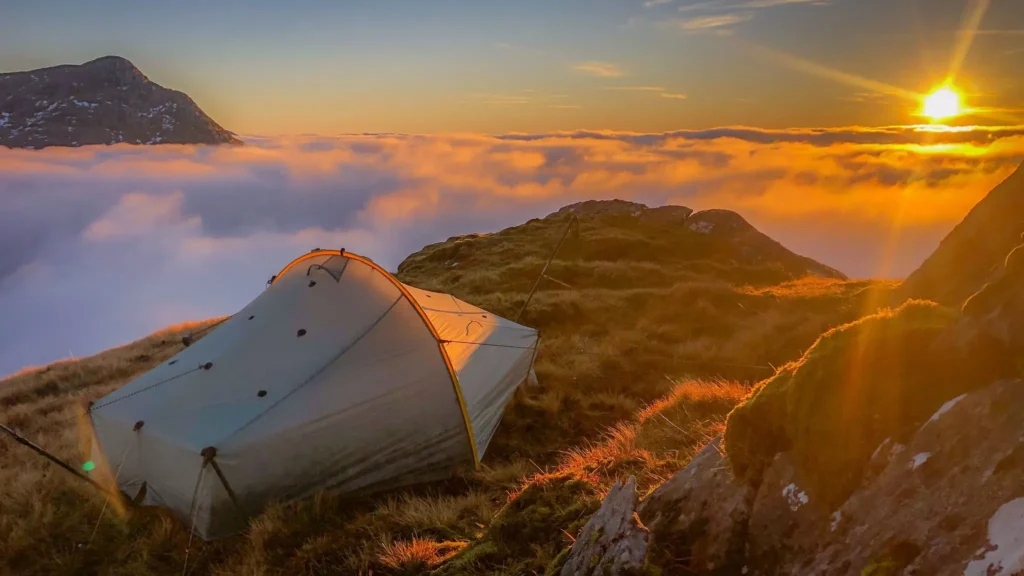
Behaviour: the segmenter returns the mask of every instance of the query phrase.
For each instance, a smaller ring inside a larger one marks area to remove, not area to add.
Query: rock
[[[798,574],[835,575],[888,574],[948,575],[958,574],[1017,574],[1024,565],[1024,490],[1020,483],[1024,467],[1024,380],[1005,380],[951,400],[936,411],[903,448],[891,440],[884,441],[872,458],[872,468],[884,467],[876,476],[868,476],[861,487],[836,511],[823,510],[801,495],[799,480],[784,455],[777,458],[764,477],[751,514],[746,562],[749,574],[766,575]]]
[[[611,200],[588,200],[568,205],[549,215],[545,218],[562,218],[567,214],[573,214],[579,216],[590,216],[612,214],[625,214],[638,216],[650,209],[644,204],[616,199]]]
[[[743,565],[748,521],[755,494],[754,488],[737,482],[733,476],[731,467],[723,454],[720,436],[707,445],[689,464],[645,499],[639,510],[639,516],[651,532],[650,551],[651,557],[658,566],[683,566],[692,573],[707,574],[738,574]]]
[[[793,538],[797,530],[829,531],[831,522],[828,513],[811,500],[797,473],[789,454],[782,453],[777,455],[765,473],[755,499],[750,516],[746,562],[750,567],[748,574],[755,575],[784,573],[779,571],[779,567],[787,564],[789,559],[804,556],[804,547],[815,548],[817,543]]]
[[[1021,243],[1021,234],[1024,230],[1024,168],[1019,167],[1015,172],[993,190],[943,239],[938,248],[919,268],[908,277],[897,292],[898,299],[914,298],[929,299],[946,305],[958,307],[998,273],[1006,255],[1013,247]]]
[[[1020,245],[1011,252],[989,282],[964,302],[962,309],[965,320],[961,327],[961,341],[981,337],[985,345],[990,345],[994,342],[1004,347],[1013,357],[1024,358],[1024,245]]]
[[[637,499],[635,478],[631,476],[625,483],[618,482],[605,497],[600,508],[585,525],[572,547],[566,562],[560,572],[561,576],[611,576],[639,574],[643,566],[647,550],[648,532],[638,520],[635,511]]]
[[[655,224],[675,226],[683,226],[694,210],[684,206],[669,205],[647,210],[640,215],[641,222]]]
[[[0,74],[0,145],[15,148],[41,148],[49,146],[76,146],[119,143],[148,144],[178,143],[183,144],[240,144],[240,140],[212,120],[184,93],[167,89],[151,81],[129,61],[121,57],[107,56],[79,65],[65,65],[28,71]]]

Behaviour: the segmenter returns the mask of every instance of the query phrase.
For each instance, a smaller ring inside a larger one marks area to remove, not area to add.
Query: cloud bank
[[[0,375],[72,355],[83,356],[128,341],[172,323],[234,312],[258,294],[268,278],[296,256],[316,247],[343,248],[369,256],[391,270],[411,251],[456,234],[493,231],[550,213],[565,204],[589,198],[623,198],[655,205],[674,203],[700,209],[716,207],[737,210],[760,229],[793,249],[857,276],[901,276],[917,265],[982,196],[1024,158],[1024,128],[984,128],[930,131],[914,127],[783,130],[733,128],[653,134],[594,132],[501,135],[350,135],[334,137],[249,138],[247,147],[120,146],[31,151],[0,149],[0,247]]]

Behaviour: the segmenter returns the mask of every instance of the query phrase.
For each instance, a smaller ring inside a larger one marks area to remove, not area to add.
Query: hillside
[[[65,65],[22,72],[0,73],[0,146],[15,148],[43,148],[49,146],[81,146],[95,144],[113,144],[122,142],[138,144],[239,144],[240,140],[212,120],[186,94],[165,88],[151,81],[128,60],[114,56],[108,56],[78,65]]]
[[[959,306],[986,282],[992,279],[1009,251],[1020,243],[1024,234],[1024,166],[1021,166],[974,207],[966,217],[944,238],[936,251],[916,270],[908,277],[897,293],[902,298],[922,298],[953,306]]]
[[[585,203],[498,233],[450,239],[412,254],[398,269],[401,280],[424,288],[445,290],[472,303],[514,319],[572,211],[579,217],[579,237],[568,239],[520,321],[542,332],[536,368],[540,386],[524,389],[509,407],[479,471],[436,484],[366,498],[343,500],[329,491],[309,500],[273,506],[258,517],[244,536],[208,543],[193,540],[187,559],[190,573],[237,574],[423,574],[430,566],[446,574],[540,574],[573,543],[571,539],[614,482],[631,473],[645,492],[658,486],[722,429],[727,414],[753,383],[775,373],[775,367],[796,359],[825,330],[856,319],[888,299],[891,283],[843,280],[838,272],[789,252],[755,231],[732,212],[693,213],[682,207],[652,209],[625,203]],[[189,529],[156,510],[116,511],[83,484],[6,438],[0,441],[0,507],[0,571],[22,574],[99,573],[109,574],[182,573]],[[23,373],[0,383],[0,419],[78,466],[84,454],[74,422],[83,402],[99,397],[179,351],[184,326],[96,356]]]

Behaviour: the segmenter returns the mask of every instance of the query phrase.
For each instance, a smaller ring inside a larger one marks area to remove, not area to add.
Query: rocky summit
[[[124,143],[143,144],[241,144],[240,140],[209,117],[184,93],[165,88],[151,81],[129,61],[120,57],[108,56],[79,65],[65,65],[28,71],[0,74],[0,145],[12,148],[42,148],[50,146],[75,146]]]

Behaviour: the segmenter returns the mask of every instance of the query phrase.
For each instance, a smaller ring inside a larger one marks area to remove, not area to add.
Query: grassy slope
[[[521,321],[542,330],[542,345],[536,367],[542,387],[524,392],[510,406],[480,472],[437,484],[353,501],[328,492],[301,502],[273,506],[256,519],[246,535],[212,543],[193,541],[187,558],[191,573],[238,574],[416,574],[438,564],[445,574],[542,574],[615,480],[634,473],[645,491],[684,465],[708,437],[721,432],[726,415],[745,393],[744,385],[773,373],[760,367],[795,361],[823,330],[857,318],[886,298],[891,284],[796,277],[792,270],[731,262],[727,248],[683,229],[643,225],[615,215],[582,218],[582,241],[568,243],[548,273],[572,289],[546,280]],[[2,440],[0,452],[0,574],[102,573],[107,574],[182,573],[188,529],[154,511],[126,513],[109,507],[99,522],[104,499],[13,442]],[[63,363],[0,382],[0,418],[76,464],[82,454],[73,418],[77,405],[108,392],[179,350],[178,336],[173,330],[81,361]],[[455,240],[428,247],[402,264],[400,278],[423,288],[444,290],[500,314],[513,318],[564,223],[550,218],[476,239]]]

